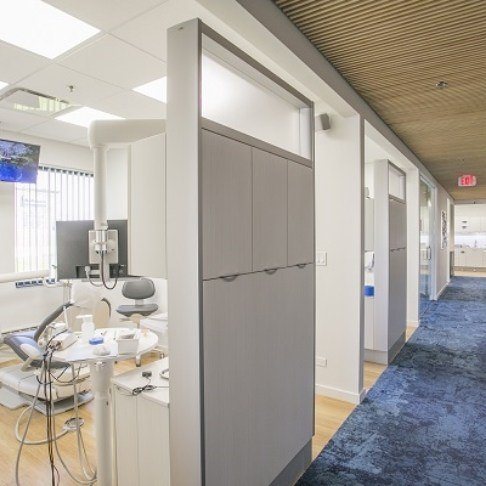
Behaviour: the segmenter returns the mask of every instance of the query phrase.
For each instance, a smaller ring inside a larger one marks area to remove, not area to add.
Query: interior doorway
[[[432,188],[424,181],[420,179],[420,266],[419,284],[420,302],[420,316],[432,297],[431,287],[432,275]]]

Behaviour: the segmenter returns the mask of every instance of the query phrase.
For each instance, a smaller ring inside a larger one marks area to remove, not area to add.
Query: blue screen
[[[37,178],[40,150],[40,146],[0,139],[0,181],[12,182],[35,183]]]

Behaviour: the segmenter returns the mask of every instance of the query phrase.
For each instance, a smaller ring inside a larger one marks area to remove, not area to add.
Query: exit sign
[[[476,186],[477,182],[476,176],[472,175],[463,175],[458,178],[458,186],[461,187],[471,187]]]

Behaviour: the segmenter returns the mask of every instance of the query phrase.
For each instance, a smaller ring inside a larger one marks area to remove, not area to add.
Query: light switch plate
[[[327,252],[325,251],[317,251],[316,254],[316,265],[319,266],[327,266]]]
[[[325,368],[326,366],[327,368],[327,359],[322,357],[316,357],[316,366]]]

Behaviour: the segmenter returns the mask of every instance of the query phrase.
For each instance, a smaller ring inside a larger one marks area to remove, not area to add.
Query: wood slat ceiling
[[[455,199],[471,199],[486,198],[486,0],[274,0],[280,8],[414,152]],[[465,173],[477,174],[478,184],[476,188],[457,188],[457,177]],[[435,84],[445,80],[449,87],[439,90]]]

